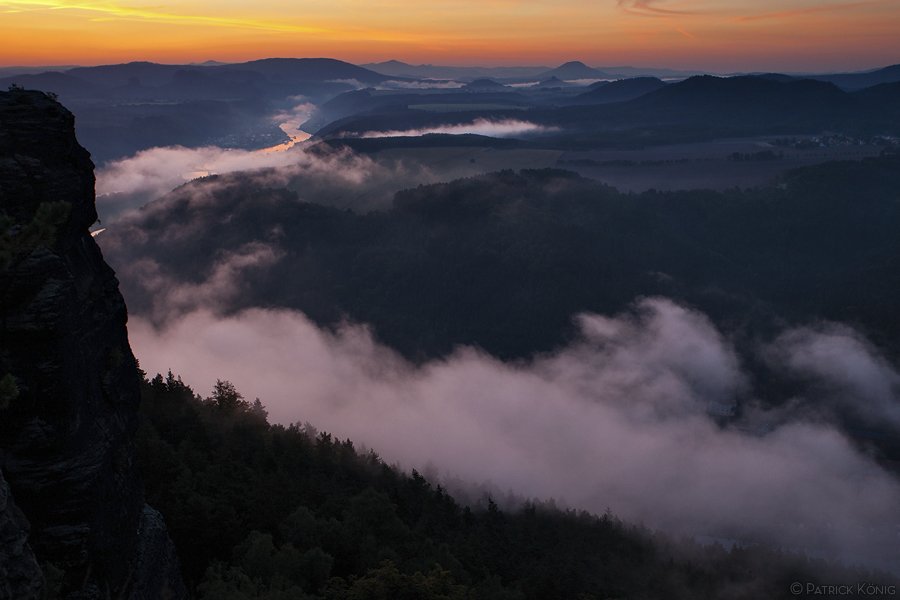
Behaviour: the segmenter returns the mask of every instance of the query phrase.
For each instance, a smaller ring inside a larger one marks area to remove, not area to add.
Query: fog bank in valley
[[[494,120],[479,118],[468,124],[443,125],[418,129],[382,131],[371,131],[365,132],[359,137],[368,138],[407,136],[420,136],[428,134],[450,134],[454,135],[473,134],[491,137],[510,137],[536,135],[554,131],[556,129],[526,121],[510,119]]]
[[[173,147],[158,147],[140,152],[131,157],[110,163],[97,172],[97,210],[105,224],[112,223],[128,212],[136,209],[193,179],[232,172],[247,172],[245,177],[253,177],[257,185],[283,187],[292,181],[312,183],[312,187],[326,187],[340,197],[341,191],[351,195],[360,186],[371,180],[394,177],[396,172],[381,167],[366,157],[345,152],[337,152],[324,156],[303,151],[305,146],[301,144],[285,151],[271,152],[225,149],[214,146],[195,148]]]
[[[462,167],[446,164],[446,156],[429,161],[423,156],[396,157],[360,154],[346,148],[339,150],[313,148],[308,142],[301,142],[286,150],[276,151],[249,151],[211,146],[198,148],[160,147],[142,151],[131,157],[109,163],[97,171],[97,209],[103,226],[112,225],[131,212],[198,178],[218,176],[225,185],[237,178],[258,187],[285,188],[297,192],[299,200],[329,206],[348,208],[360,213],[390,209],[394,193],[403,189],[485,172],[486,164],[466,164]],[[499,135],[519,134],[532,126],[520,122],[485,125]],[[372,133],[372,135],[419,135],[423,132]]]
[[[897,424],[898,375],[859,335],[842,326],[794,329],[760,348],[760,354],[808,380],[810,392],[774,412],[758,408],[735,350],[704,315],[662,298],[639,300],[630,312],[613,317],[584,314],[578,317],[582,337],[568,346],[525,362],[504,363],[475,349],[461,347],[449,357],[414,366],[374,340],[366,326],[346,323],[334,332],[317,327],[296,311],[251,309],[227,316],[185,300],[227,293],[230,276],[224,265],[216,280],[175,289],[158,280],[174,299],[175,316],[159,327],[140,317],[129,320],[130,339],[141,366],[151,374],[172,369],[199,392],[207,393],[218,378],[231,380],[248,399],[261,398],[275,423],[308,422],[325,431],[375,449],[387,462],[513,491],[528,497],[564,499],[566,505],[601,513],[608,507],[619,517],[665,529],[816,549],[830,556],[858,557],[865,554],[889,561],[896,556],[900,518],[900,485],[831,424],[834,412],[856,408],[875,420]],[[711,402],[726,404],[740,399],[744,412],[736,424],[721,427],[707,414]],[[257,247],[227,261],[238,274],[241,261],[266,261],[265,252]]]

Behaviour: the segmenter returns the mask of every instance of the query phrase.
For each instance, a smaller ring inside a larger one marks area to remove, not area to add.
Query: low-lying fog
[[[895,478],[862,453],[830,421],[831,410],[849,407],[883,423],[898,424],[898,373],[853,330],[836,324],[788,331],[758,351],[769,361],[808,378],[810,392],[779,411],[764,411],[756,405],[735,350],[705,316],[662,298],[638,300],[632,312],[611,318],[587,314],[578,317],[583,337],[578,342],[527,362],[506,364],[472,348],[459,348],[452,356],[416,367],[373,340],[365,325],[347,324],[336,333],[320,329],[297,311],[252,309],[224,318],[203,307],[175,317],[159,330],[142,318],[130,319],[130,340],[143,369],[152,374],[172,369],[197,391],[207,395],[218,377],[232,381],[248,399],[261,398],[274,423],[310,422],[320,429],[375,449],[387,462],[436,474],[454,489],[454,478],[525,496],[563,501],[567,506],[601,513],[608,507],[620,518],[674,531],[808,548],[830,557],[860,558],[895,567],[900,531],[900,486]],[[708,414],[711,402],[726,404],[738,399],[744,404],[738,424],[721,427]],[[192,289],[172,290],[190,296]]]
[[[531,136],[552,132],[557,130],[526,121],[513,119],[490,120],[483,118],[477,118],[471,123],[447,125],[418,129],[362,132],[359,137],[367,138],[420,136],[433,133],[458,135],[463,134],[474,134],[497,138]]]
[[[371,210],[386,210],[391,207],[393,196],[398,190],[509,168],[541,168],[553,166],[561,152],[549,150],[493,150],[489,148],[433,148],[385,150],[374,155],[357,154],[347,149],[324,155],[306,151],[310,145],[301,141],[286,149],[275,151],[249,151],[211,146],[198,148],[160,147],[142,151],[131,157],[109,163],[97,171],[97,209],[103,226],[107,227],[125,215],[195,178],[237,172],[252,172],[256,186],[285,187],[298,193],[303,200],[365,213]]]

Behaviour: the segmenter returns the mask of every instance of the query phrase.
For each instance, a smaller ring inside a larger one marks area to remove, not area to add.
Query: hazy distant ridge
[[[880,84],[900,81],[900,64],[898,64],[865,73],[817,75],[809,76],[809,78],[832,83],[846,90],[856,90],[865,88]]]
[[[532,78],[536,81],[539,74],[546,72],[549,68],[545,66],[529,67],[473,67],[439,66],[429,64],[413,65],[394,60],[378,63],[371,63],[359,65],[362,67],[392,77],[404,77],[434,79],[453,79],[464,80],[488,77],[493,78]]]
[[[540,79],[543,80],[554,77],[564,81],[569,80],[596,79],[613,79],[615,77],[603,71],[589,67],[583,63],[578,61],[570,61],[556,68],[540,74]]]
[[[708,71],[686,70],[678,70],[663,68],[648,68],[625,66],[592,68],[579,61],[571,61],[556,68],[550,68],[545,66],[473,67],[444,66],[427,64],[413,65],[394,60],[377,63],[367,63],[360,66],[385,75],[420,78],[468,80],[485,77],[500,79],[519,79],[530,78],[536,81],[556,76],[560,79],[609,79],[648,76],[663,78],[683,78],[704,74],[714,74]],[[580,71],[580,75],[576,73],[576,69]]]
[[[620,102],[635,99],[666,86],[666,83],[655,77],[635,77],[637,78],[624,79],[600,85],[604,82],[597,83],[598,87],[579,95],[572,101],[576,104],[598,104]]]

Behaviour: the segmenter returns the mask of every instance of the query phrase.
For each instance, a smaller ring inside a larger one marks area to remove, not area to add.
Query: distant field
[[[720,190],[736,187],[745,188],[766,185],[787,169],[834,160],[860,160],[867,156],[878,156],[882,148],[871,146],[846,146],[800,150],[775,147],[767,142],[779,137],[793,137],[789,135],[728,139],[709,142],[650,147],[639,150],[607,150],[566,152],[560,158],[558,167],[578,172],[584,176],[604,182],[622,191],[642,192],[652,188],[659,190],[695,189],[702,188]],[[735,152],[751,154],[768,150],[785,155],[782,159],[759,161],[729,161],[727,156]],[[590,161],[598,164],[581,164]]]
[[[488,103],[482,104],[425,104],[409,105],[408,108],[414,110],[419,110],[431,112],[452,112],[469,111],[492,110],[521,110],[527,107],[502,104],[492,104]]]

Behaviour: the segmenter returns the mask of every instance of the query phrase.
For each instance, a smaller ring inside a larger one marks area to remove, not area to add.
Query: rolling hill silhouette
[[[609,79],[613,77],[599,70],[591,68],[579,61],[570,61],[556,68],[540,74],[539,77],[541,81],[554,77],[563,80],[592,79]]]
[[[843,89],[850,91],[861,89],[884,83],[890,83],[900,81],[900,64],[890,66],[865,73],[834,74],[809,76],[809,78],[832,83]]]
[[[639,77],[635,78],[618,80],[595,88],[578,96],[573,100],[571,104],[600,104],[625,101],[634,99],[659,89],[667,85],[656,77]]]

